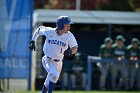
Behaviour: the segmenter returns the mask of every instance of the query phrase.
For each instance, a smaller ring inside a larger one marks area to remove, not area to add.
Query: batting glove
[[[30,41],[30,44],[28,45],[29,49],[33,51],[34,50],[35,52],[36,48],[35,45],[35,41]]]
[[[69,57],[72,56],[72,51],[69,49],[65,51],[65,55]]]

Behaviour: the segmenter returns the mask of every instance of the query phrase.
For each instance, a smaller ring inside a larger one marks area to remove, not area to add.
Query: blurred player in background
[[[112,45],[111,45],[113,41],[110,37],[107,37],[106,39],[105,37],[104,44],[101,45],[99,52],[99,56],[103,59],[108,59],[112,58]],[[101,90],[105,90],[106,89],[105,84],[106,86],[106,80],[110,65],[110,63],[103,63],[99,62],[101,63],[97,63],[98,68],[99,66],[100,72],[101,73],[100,80],[99,89]]]
[[[48,73],[47,77],[44,83],[44,85],[42,89],[42,93],[46,93],[48,88],[48,93],[52,93],[53,90],[59,78],[61,71],[63,62],[62,64],[62,62],[64,55],[65,50],[67,50],[69,46],[70,47],[69,54],[73,54],[77,52],[78,48],[78,45],[76,40],[73,34],[69,31],[70,29],[70,24],[72,24],[72,23],[71,19],[67,16],[59,16],[56,23],[56,28],[47,27],[41,26],[38,28],[37,29],[33,35],[32,39],[30,43],[29,47],[31,50],[35,50],[36,49],[35,44],[35,42],[38,36],[42,35],[46,36],[46,38],[43,49],[44,54],[45,54],[42,59],[42,64],[45,69]]]
[[[114,90],[118,89],[120,90],[123,85],[124,87],[124,89],[127,90],[128,88],[128,73],[126,65],[126,63],[124,63],[126,56],[126,51],[127,53],[126,48],[124,44],[125,40],[123,36],[119,35],[116,37],[116,40],[115,44],[112,45],[113,53],[113,58],[115,59],[115,63],[113,63],[112,67],[111,65],[112,69],[112,87]],[[120,72],[120,76],[121,76],[117,85],[116,81],[118,72]]]
[[[129,76],[129,80],[130,84],[129,83],[130,86],[129,87],[132,91],[133,88],[136,75],[137,68],[137,64],[136,63],[139,59],[140,55],[139,46],[138,47],[139,43],[139,40],[136,38],[132,38],[131,43],[132,44],[128,45],[127,50],[127,55],[129,56],[127,56],[130,62],[128,65]]]
[[[80,82],[79,82],[81,86],[79,87],[83,90],[87,89],[86,88],[86,84],[87,78],[86,69],[87,65],[86,62],[81,59],[80,53],[77,52],[75,55],[75,57],[73,61],[72,72],[71,76],[72,86],[72,87],[74,91],[77,87],[77,83],[78,79]]]

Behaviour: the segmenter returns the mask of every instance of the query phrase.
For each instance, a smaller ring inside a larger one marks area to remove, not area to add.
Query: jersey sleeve
[[[51,29],[51,27],[39,26],[41,27],[38,27],[32,37],[32,40],[34,41],[39,37],[37,36],[44,35],[46,36],[47,35],[47,31]]]
[[[73,34],[71,33],[70,32],[69,44],[69,46],[70,48],[75,47],[77,46],[78,48],[78,45],[76,40]]]

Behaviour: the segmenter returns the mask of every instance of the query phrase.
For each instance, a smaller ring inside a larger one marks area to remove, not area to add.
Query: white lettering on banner
[[[27,68],[27,65],[28,61],[27,63],[28,60],[24,58],[17,58],[19,59],[15,58],[13,58],[9,59],[11,58],[6,58],[4,59],[0,58],[0,68],[8,68],[19,69],[23,69]]]
[[[9,59],[7,57],[4,62],[3,67],[7,67],[11,68],[11,63]]]
[[[18,66],[15,62],[16,62],[16,59],[12,58],[11,63],[12,67],[14,68],[18,68],[19,64]]]
[[[24,65],[28,63],[26,62],[29,60],[25,59],[19,59],[19,64],[20,68],[26,68],[28,66]]]

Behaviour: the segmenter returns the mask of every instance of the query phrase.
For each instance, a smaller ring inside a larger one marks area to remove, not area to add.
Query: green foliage
[[[115,10],[124,11],[133,11],[133,10],[129,2],[129,0],[111,0],[110,10],[114,10],[115,12]]]
[[[97,10],[105,10],[118,11],[134,11],[133,7],[132,6],[132,0],[108,0],[108,3],[101,3],[97,6]]]

